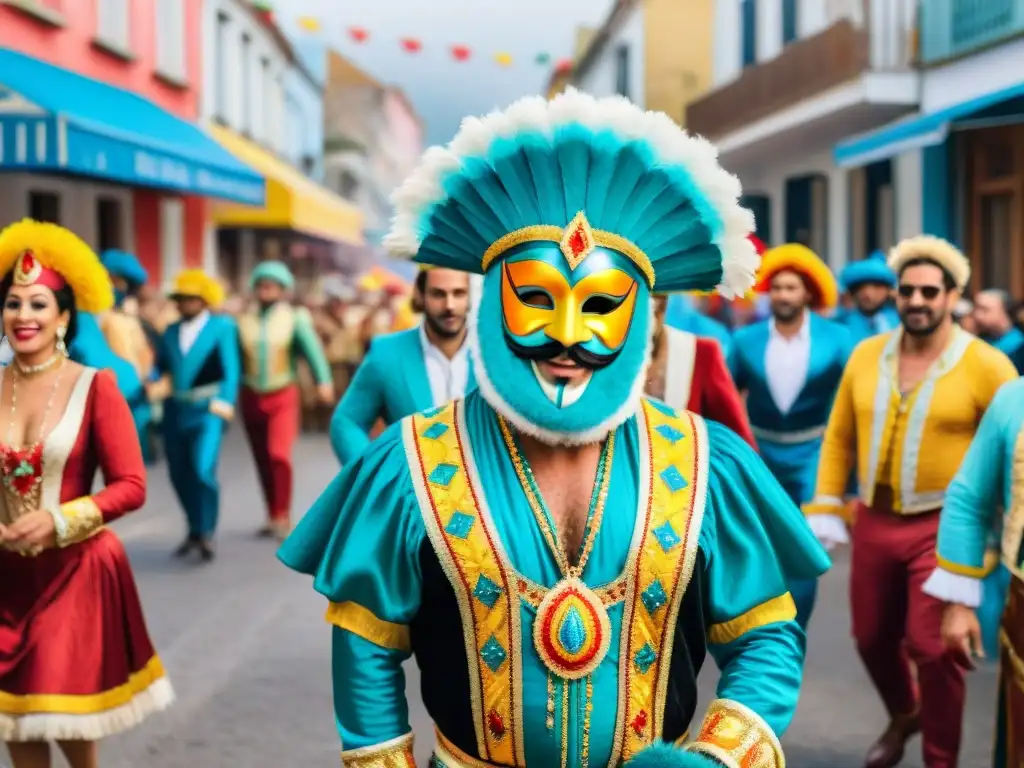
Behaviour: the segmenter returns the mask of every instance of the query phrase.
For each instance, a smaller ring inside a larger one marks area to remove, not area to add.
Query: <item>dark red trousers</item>
[[[293,447],[298,436],[301,413],[301,400],[298,385],[292,385],[270,393],[262,393],[243,387],[241,394],[241,401],[243,420],[257,468],[270,520],[275,522],[286,521],[290,518],[293,482]]]
[[[923,592],[921,587],[936,566],[936,543],[939,518],[938,511],[903,517],[859,505],[852,533],[851,598],[853,630],[860,657],[891,716],[919,714],[926,768],[956,768],[958,759],[966,688],[964,671],[953,655],[945,651],[940,633],[945,604]]]

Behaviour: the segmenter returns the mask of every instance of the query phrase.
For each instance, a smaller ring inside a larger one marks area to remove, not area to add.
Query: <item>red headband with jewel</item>
[[[31,251],[27,250],[19,255],[14,267],[14,284],[19,286],[40,285],[46,287],[55,292],[66,286],[66,281],[59,273],[44,266]]]

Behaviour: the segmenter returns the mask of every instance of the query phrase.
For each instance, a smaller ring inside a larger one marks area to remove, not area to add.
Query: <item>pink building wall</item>
[[[399,165],[414,164],[423,151],[424,132],[422,122],[403,92],[397,89],[389,89],[385,92],[383,108],[390,139],[393,143],[391,150],[394,156],[399,159]]]
[[[97,27],[97,0],[41,0],[40,4],[54,13],[55,18],[48,20],[6,4],[0,4],[0,46],[18,51],[100,81],[141,94],[178,117],[194,122],[199,116],[202,76],[203,0],[185,0],[186,83],[172,83],[156,74],[156,29],[154,0],[129,0],[131,11],[129,57],[120,56],[94,43]],[[159,285],[162,275],[162,255],[160,251],[158,204],[164,193],[156,190],[136,188],[133,193],[135,248],[137,257],[149,271],[153,283]],[[182,234],[186,266],[198,266],[202,261],[203,230],[206,217],[206,201],[201,198],[186,198],[185,230]]]

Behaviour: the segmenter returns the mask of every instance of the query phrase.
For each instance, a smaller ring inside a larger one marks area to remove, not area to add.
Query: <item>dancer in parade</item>
[[[670,327],[665,322],[666,307],[671,298],[656,295],[653,299],[655,316],[652,358],[648,369],[645,393],[679,410],[688,410],[729,427],[752,446],[756,446],[747,416],[746,408],[729,371],[720,344],[715,340]]]
[[[432,149],[396,195],[397,215],[386,243],[395,255],[485,275],[481,303],[469,332],[480,388],[460,400],[402,420],[377,439],[333,481],[279,552],[286,565],[314,576],[315,588],[330,600],[336,716],[347,766],[414,765],[402,662],[416,654],[425,702],[438,732],[433,766],[613,766],[649,756],[664,766],[783,766],[780,738],[795,712],[805,648],[785,579],[816,577],[829,561],[793,504],[750,447],[729,429],[642,396],[652,337],[651,291],[721,290],[731,296],[749,289],[759,260],[746,237],[754,222],[738,202],[740,183],[719,166],[712,145],[684,133],[664,114],[643,111],[621,97],[600,100],[572,89],[554,99],[528,98],[482,119],[467,119],[449,147]],[[696,676],[708,649],[724,672],[706,717],[685,740],[697,703]]]
[[[836,281],[826,264],[811,250],[800,244],[788,244],[768,250],[764,255],[756,290],[770,295],[772,318],[740,329],[735,333],[730,365],[738,390],[747,393],[747,410],[762,458],[796,506],[808,501],[813,497],[819,452],[832,403],[852,345],[847,329],[817,314],[835,308],[839,296]],[[800,625],[806,630],[814,607],[818,583],[810,580],[790,584]]]
[[[332,417],[331,438],[333,449],[343,466],[358,457],[370,442],[370,433],[379,418],[390,425],[411,414],[447,403],[475,389],[476,381],[466,342],[470,307],[470,275],[451,269],[422,269],[417,278],[415,298],[422,308],[423,321],[417,328],[376,337]]]
[[[97,768],[97,740],[134,726],[173,701],[173,692],[149,638],[130,565],[118,537],[105,528],[107,523],[142,506],[146,495],[145,471],[129,408],[109,372],[84,367],[68,359],[68,344],[74,340],[79,312],[104,313],[114,303],[110,280],[93,251],[66,228],[25,220],[0,232],[0,262],[3,328],[13,347],[14,361],[0,373],[0,633],[0,741],[5,742],[15,768],[49,768],[51,740],[57,742],[71,768]],[[103,472],[104,487],[92,492],[97,468]]]
[[[850,359],[837,394],[821,452],[815,498],[805,509],[813,529],[828,546],[853,540],[850,594],[854,634],[859,654],[888,711],[891,723],[867,755],[867,768],[893,767],[901,761],[907,739],[920,729],[926,768],[951,768],[957,765],[965,694],[964,660],[944,648],[941,635],[943,602],[921,590],[936,565],[936,537],[947,488],[963,458],[977,426],[1000,386],[1017,375],[1006,356],[953,324],[951,313],[970,277],[970,265],[962,253],[944,240],[924,235],[902,241],[891,253],[889,265],[897,275],[901,329],[862,342]],[[857,466],[860,498],[849,536],[842,496],[853,467]]]
[[[892,293],[896,286],[896,276],[887,265],[885,253],[879,250],[872,253],[868,258],[848,264],[841,272],[839,278],[841,290],[850,294],[855,306],[838,315],[837,320],[848,328],[854,344],[874,335],[894,330],[900,324]]]
[[[257,469],[266,506],[267,522],[259,531],[260,535],[282,539],[290,532],[293,477],[293,449],[299,432],[302,408],[296,365],[300,355],[307,361],[317,385],[317,394],[321,404],[327,406],[334,403],[333,377],[309,310],[291,305],[286,295],[294,289],[294,277],[285,264],[278,261],[264,261],[255,268],[250,281],[255,301],[253,307],[241,316],[238,323],[244,367],[241,403],[244,423]]]
[[[982,605],[988,568],[986,545],[995,522],[1003,523],[1002,562],[1012,576],[999,639],[1001,670],[996,743],[993,768],[1024,764],[1024,691],[1020,684],[1020,667],[1024,654],[1024,474],[1024,377],[1001,387],[983,418],[958,473],[947,490],[938,530],[938,566],[924,585],[924,592],[947,603],[943,624],[943,634],[947,647],[968,656],[982,657],[982,627],[976,612]],[[1001,506],[1003,519],[998,521]]]
[[[220,509],[220,486],[217,471],[222,439],[227,424],[233,419],[240,380],[240,361],[237,326],[231,317],[211,313],[223,302],[223,289],[217,281],[198,269],[189,269],[177,275],[171,296],[177,305],[181,320],[170,325],[161,337],[156,359],[161,378],[149,386],[150,399],[163,402],[162,429],[170,479],[186,517],[188,530],[186,538],[174,554],[183,558],[196,551],[204,563],[213,560],[215,554],[213,542]]]
[[[134,255],[120,250],[107,250],[101,256],[101,260],[112,280],[115,291],[115,307],[103,316],[102,330],[114,353],[131,364],[141,383],[152,380],[155,368],[155,352],[137,314],[137,297],[139,290],[148,282],[148,273]],[[152,406],[143,391],[130,404],[146,463],[151,464],[153,459],[150,430],[152,419]]]

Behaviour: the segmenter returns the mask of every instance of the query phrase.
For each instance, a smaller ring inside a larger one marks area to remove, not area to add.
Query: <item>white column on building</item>
[[[832,165],[827,172],[828,184],[828,264],[836,273],[843,268],[849,259],[849,242],[848,238],[849,224],[849,187],[847,181],[846,170]]]
[[[782,49],[782,19],[783,15],[782,6],[782,0],[757,0],[757,62],[769,61],[778,56]]]
[[[160,237],[159,237],[162,272],[165,289],[169,289],[175,279],[184,266],[184,239],[185,217],[184,203],[180,198],[165,196],[160,199],[159,214]]]
[[[918,235],[923,231],[922,168],[922,150],[911,150],[894,159],[894,188],[896,199],[896,236],[897,240]]]

